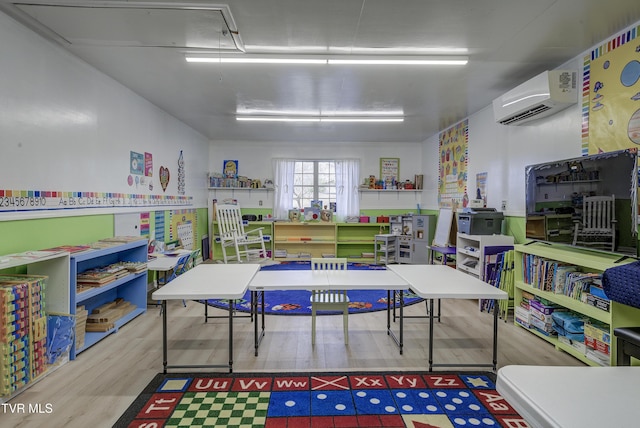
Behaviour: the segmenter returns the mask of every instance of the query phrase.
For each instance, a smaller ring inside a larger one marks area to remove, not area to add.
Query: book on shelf
[[[105,272],[92,271],[88,271],[77,275],[76,280],[77,284],[88,285],[93,285],[91,284],[99,285],[103,285],[110,282],[115,281],[116,277],[113,273]]]
[[[89,250],[92,248],[88,245],[62,245],[56,247],[48,248],[42,251],[63,252],[68,252],[73,254]]]

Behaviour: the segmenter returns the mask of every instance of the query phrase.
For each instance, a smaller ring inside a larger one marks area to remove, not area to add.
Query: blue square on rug
[[[322,390],[312,392],[311,401],[312,416],[332,416],[355,415],[356,411],[354,405],[351,391]]]
[[[311,414],[310,403],[310,392],[298,391],[294,391],[292,392],[271,392],[271,397],[268,412],[268,417],[283,417],[308,416]]]

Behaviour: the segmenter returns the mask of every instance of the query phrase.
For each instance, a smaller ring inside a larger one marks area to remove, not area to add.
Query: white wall
[[[413,181],[415,174],[425,174],[425,188],[429,181],[423,166],[423,145],[417,142],[413,143],[295,143],[287,142],[277,143],[214,141],[210,144],[209,160],[209,171],[221,173],[224,160],[239,160],[239,174],[263,180],[267,178],[273,179],[272,158],[321,159],[360,158],[360,170],[361,180],[370,175],[380,176],[379,160],[384,157],[400,157],[400,178]],[[367,192],[361,194],[361,209],[383,209],[388,208],[415,209],[418,203],[422,205],[423,194],[414,192],[398,193]],[[244,207],[259,207],[259,200],[263,201],[262,208],[272,208],[272,193],[267,198],[264,192],[236,192],[216,191],[217,198],[234,197]],[[437,162],[435,168],[435,176],[437,181]]]
[[[49,42],[4,14],[0,13],[0,141],[2,165],[0,169],[0,189],[105,192],[117,192],[149,195],[177,195],[178,157],[182,149],[185,162],[185,194],[193,197],[193,208],[207,207],[206,179],[208,147],[209,143],[205,137],[53,43]],[[130,151],[153,154],[155,188],[128,186]],[[172,176],[167,191],[163,193],[157,177],[157,170],[161,165],[169,168]],[[86,214],[90,211],[75,209],[77,215]],[[104,213],[110,209],[101,209],[99,213]]]
[[[487,206],[501,210],[503,201],[506,202],[505,216],[525,216],[525,167],[532,164],[581,156],[581,102],[580,95],[578,103],[554,115],[518,126],[506,126],[495,123],[492,106],[490,105],[469,117],[468,170],[468,185],[470,197],[474,192],[477,173],[487,172]],[[438,135],[434,135],[423,143],[426,159],[438,158]],[[583,55],[557,68],[579,70]],[[581,72],[577,73],[581,82]],[[425,169],[433,166],[425,164]]]

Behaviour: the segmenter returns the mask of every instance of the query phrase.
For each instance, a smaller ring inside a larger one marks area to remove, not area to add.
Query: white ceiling
[[[640,19],[640,0],[395,0],[232,0],[224,7],[208,1],[177,1],[0,0],[0,9],[49,38],[213,140],[256,141],[419,142],[490,104],[494,98],[542,71],[555,68]],[[184,58],[186,52],[245,55],[274,53],[297,54],[376,54],[390,51],[404,55],[423,54],[438,48],[462,49],[469,58],[467,66],[368,66],[208,64],[188,64]],[[328,113],[371,110],[402,110],[406,118],[402,123],[369,124],[321,123],[260,123],[236,122],[235,113],[256,110],[279,111],[301,110]]]

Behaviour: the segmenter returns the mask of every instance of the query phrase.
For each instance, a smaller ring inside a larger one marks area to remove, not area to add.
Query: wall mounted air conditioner
[[[496,122],[505,125],[518,125],[554,114],[577,102],[578,91],[577,86],[577,72],[569,70],[550,70],[542,73],[511,90],[493,101],[494,118]]]

